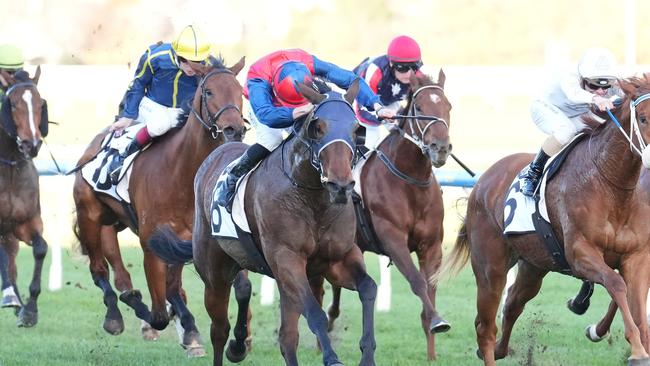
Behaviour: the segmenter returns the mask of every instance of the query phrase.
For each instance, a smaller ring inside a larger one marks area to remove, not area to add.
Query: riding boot
[[[227,169],[228,169],[228,174],[225,180],[219,181],[216,189],[217,203],[231,213],[232,201],[234,196],[236,185],[238,180],[252,169],[265,157],[271,152],[259,144],[254,144],[245,151],[239,159],[232,162]]]
[[[527,196],[533,197],[535,191],[537,187],[546,163],[550,156],[546,154],[542,148],[540,150],[534,159],[529,166],[526,173],[523,177],[523,184],[521,188],[522,193]]]
[[[119,176],[125,160],[128,156],[143,148],[135,137],[127,146],[117,157],[113,159],[109,167],[110,177],[112,184],[117,185],[119,181]]]

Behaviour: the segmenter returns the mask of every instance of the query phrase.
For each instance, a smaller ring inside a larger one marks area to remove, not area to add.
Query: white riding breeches
[[[382,135],[380,130],[380,126],[372,126],[363,124],[366,130],[365,133],[365,140],[364,144],[368,149],[372,150],[376,149],[377,145],[381,141]]]
[[[140,103],[137,121],[146,124],[150,136],[155,137],[163,135],[170,129],[178,125],[178,117],[181,112],[181,108],[170,108],[155,102],[145,96]]]
[[[291,128],[272,128],[263,124],[258,120],[253,111],[251,107],[249,110],[249,119],[252,126],[254,127],[256,135],[256,143],[257,143],[265,147],[267,150],[272,151],[277,147],[278,147],[285,137],[283,133],[290,133]]]
[[[533,122],[546,134],[554,136],[560,144],[565,145],[579,132],[588,126],[583,121],[583,115],[577,116],[569,119],[559,108],[543,100],[538,99],[531,104],[530,111]]]

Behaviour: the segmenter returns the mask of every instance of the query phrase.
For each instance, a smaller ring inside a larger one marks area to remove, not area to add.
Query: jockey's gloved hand
[[[619,97],[621,96],[614,96],[610,97],[610,101],[611,100],[614,107],[615,108],[619,108],[623,103],[623,98]]]

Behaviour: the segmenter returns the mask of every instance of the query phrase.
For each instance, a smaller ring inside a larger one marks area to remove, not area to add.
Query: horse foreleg
[[[592,245],[585,241],[575,240],[573,248],[574,260],[572,266],[577,275],[590,281],[602,284],[606,289],[619,308],[623,319],[625,337],[631,348],[631,354],[629,358],[630,362],[649,361],[649,357],[641,340],[640,330],[635,323],[635,317],[632,313],[627,298],[628,287],[623,277],[612,269],[603,261],[601,253]],[[644,267],[646,264],[636,259],[644,256],[629,256],[622,264],[621,269],[630,283],[634,283],[632,277],[638,275],[638,271]],[[643,276],[645,287],[643,294],[647,295],[647,276]],[[634,288],[630,291],[637,292],[639,288]],[[644,328],[647,332],[647,323]],[[638,308],[634,315],[639,312]]]
[[[18,315],[18,326],[31,327],[37,324],[38,320],[38,310],[37,301],[41,291],[41,278],[43,265],[48,247],[46,242],[42,237],[40,233],[35,233],[32,238],[31,243],[34,260],[34,267],[32,279],[29,288],[30,295],[25,305],[21,309]]]
[[[251,314],[249,305],[252,291],[252,286],[246,271],[241,270],[237,273],[233,285],[235,292],[235,296],[238,306],[237,319],[233,332],[235,339],[231,340],[226,351],[226,355],[229,361],[236,363],[242,361],[251,350],[251,338],[250,327]]]
[[[182,271],[184,265],[174,265],[169,267],[168,276],[167,295],[170,303],[175,314],[175,321],[180,321],[182,331],[179,335],[181,345],[186,351],[188,357],[201,357],[205,356],[205,350],[198,330],[195,323],[195,319],[187,307],[186,302],[181,295]]]
[[[0,304],[1,307],[12,307],[18,309],[22,306],[22,302],[17,291],[16,287],[17,270],[16,272],[15,258],[17,254],[18,246],[18,241],[14,236],[0,238],[3,239],[0,243],[0,275],[1,283],[0,290],[2,290],[2,300]]]
[[[520,261],[515,281],[509,290],[503,312],[502,327],[502,333],[495,349],[495,359],[500,359],[506,357],[509,351],[508,347],[509,341],[514,324],[523,311],[526,303],[537,295],[541,287],[543,278],[547,272],[531,265],[524,261]]]
[[[166,303],[167,298],[166,294],[167,282],[167,267],[165,263],[149,250],[144,250],[144,257],[143,264],[146,278],[151,298],[151,313],[146,306],[137,295],[127,304],[136,310],[136,314],[139,318],[148,322],[154,329],[161,330],[165,329],[169,323],[169,317],[167,312]],[[124,294],[120,295],[121,300]]]
[[[320,343],[323,354],[323,363],[327,366],[340,364],[338,357],[334,351],[327,333],[327,316],[314,296],[306,275],[306,260],[296,254],[284,252],[280,257],[269,256],[268,259],[279,286],[281,307],[281,325],[279,335],[280,347],[286,364],[291,366],[298,365],[297,357],[298,335],[298,320],[301,313],[305,316],[309,328],[316,337]],[[281,266],[273,265],[281,262]]]
[[[602,340],[608,336],[611,325],[618,309],[618,307],[614,301],[612,300],[609,305],[607,311],[602,319],[595,325],[589,325],[585,330],[586,337],[593,342],[598,342]],[[587,283],[592,283],[590,282],[584,282]]]
[[[328,272],[327,278],[332,283],[349,289],[358,291],[360,300],[362,304],[362,336],[359,344],[362,354],[360,365],[375,365],[374,355],[376,347],[376,343],[374,335],[374,309],[377,292],[377,286],[373,279],[367,274],[363,260],[363,256],[358,248],[354,247],[348,254],[343,261],[332,266]]]
[[[427,318],[424,309],[421,314],[421,320],[423,329],[427,338],[427,354],[429,360],[436,360],[435,343],[435,333],[447,332],[452,326],[436,312],[436,300],[437,284],[430,281],[438,271],[442,261],[442,231],[437,240],[422,244],[418,246],[417,254],[419,261],[419,265],[421,276],[426,280],[427,288],[427,295],[433,309],[433,318]]]

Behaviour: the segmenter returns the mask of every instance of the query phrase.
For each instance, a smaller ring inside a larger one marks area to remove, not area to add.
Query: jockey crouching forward
[[[402,35],[394,38],[389,44],[386,54],[371,59],[367,59],[355,68],[354,72],[366,81],[372,91],[378,95],[382,104],[391,108],[396,103],[403,101],[407,96],[410,89],[410,78],[414,73],[421,76],[420,68],[423,66],[419,44],[411,37]],[[370,149],[374,149],[380,140],[379,126],[381,123],[375,113],[362,107],[357,102],[356,107],[357,118],[366,129],[365,140],[365,146]]]
[[[587,50],[579,61],[576,72],[572,72],[559,81],[552,84],[550,89],[540,98],[534,101],[531,106],[531,116],[534,122],[542,131],[550,136],[546,139],[537,155],[529,166],[523,180],[522,193],[527,196],[533,196],[538,184],[548,158],[558,152],[579,132],[588,126],[584,123],[584,117],[590,117],[602,123],[606,121],[592,113],[591,107],[595,106],[600,111],[614,108],[613,101],[620,98],[621,90],[617,87],[617,63],[612,53],[606,49],[600,48],[593,48]]]
[[[134,120],[146,124],[137,132],[135,137],[120,154],[118,159],[113,160],[109,169],[112,183],[117,184],[122,166],[126,157],[140,149],[151,141],[153,137],[161,136],[178,124],[178,117],[183,103],[194,97],[199,81],[190,64],[206,62],[210,55],[210,45],[197,28],[191,25],[185,27],[172,43],[158,43],[149,47],[140,59],[135,73],[135,77],[125,95],[124,108],[120,118],[108,130],[119,132],[130,125]]]
[[[250,119],[251,123],[256,129],[257,142],[248,148],[241,157],[229,165],[227,178],[217,186],[217,203],[230,210],[237,180],[248,172],[283,141],[283,130],[290,128],[296,120],[307,115],[315,107],[298,92],[296,85],[299,82],[314,86],[314,75],[323,78],[346,90],[358,77],[352,72],[341,68],[331,63],[323,61],[301,49],[278,50],[263,57],[250,67],[244,89],[244,96],[249,100],[251,108]],[[365,82],[361,81],[357,102],[369,109],[375,110],[380,118],[392,118],[396,113],[383,107],[377,95],[373,93]]]

